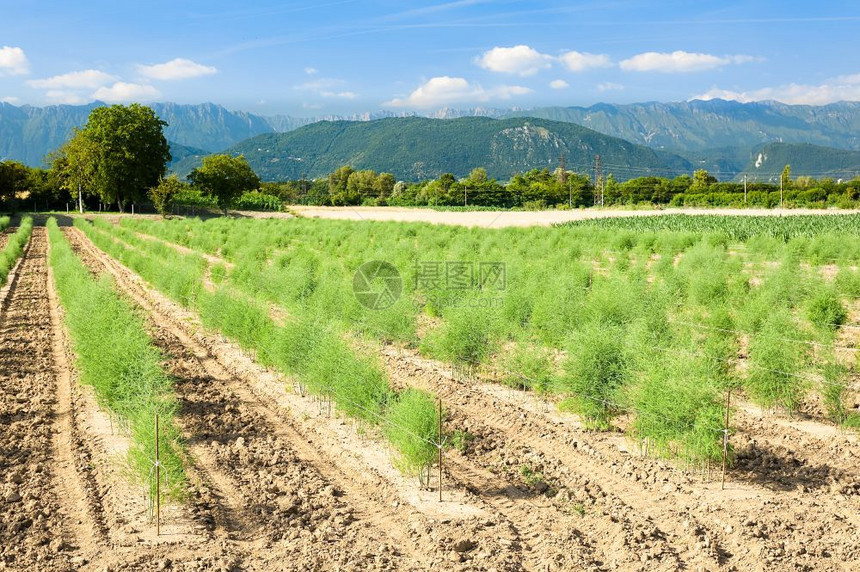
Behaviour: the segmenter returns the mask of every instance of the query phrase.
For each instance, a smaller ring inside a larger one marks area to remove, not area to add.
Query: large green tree
[[[17,193],[26,190],[30,170],[24,164],[14,161],[2,161],[0,164],[0,202],[8,201],[14,199]]]
[[[125,105],[115,105],[93,109],[84,127],[76,132],[67,144],[65,152],[71,191],[81,193],[84,180],[105,203],[116,203],[120,211],[124,211],[125,204],[145,198],[149,188],[155,186],[166,173],[166,166],[171,158],[169,147],[162,129],[168,124],[161,120],[151,108],[138,104]]]
[[[260,187],[260,180],[248,163],[244,156],[232,157],[226,154],[204,156],[201,167],[194,169],[188,176],[189,181],[204,194],[215,199],[220,209],[226,214],[227,210],[240,195],[246,191],[254,190]]]

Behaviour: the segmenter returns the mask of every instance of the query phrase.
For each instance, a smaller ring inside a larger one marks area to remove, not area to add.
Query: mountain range
[[[414,113],[384,111],[343,116],[303,118],[284,115],[268,116],[232,110],[210,103],[195,105],[160,103],[150,105],[169,125],[164,131],[174,153],[173,171],[186,172],[205,154],[223,151],[244,152],[252,163],[263,167],[267,178],[301,172],[314,175],[319,167],[347,158],[358,166],[371,165],[408,176],[440,171],[461,175],[473,166],[484,166],[506,178],[514,166],[544,167],[563,152],[576,162],[597,143],[594,132],[636,144],[630,147],[614,144],[630,156],[612,155],[612,162],[603,162],[644,173],[689,168],[705,168],[722,180],[742,177],[743,173],[765,175],[755,164],[760,155],[768,157],[766,164],[782,161],[792,164],[793,174],[848,173],[855,165],[852,155],[823,149],[860,150],[860,102],[843,102],[820,106],[787,105],[776,102],[741,103],[719,100],[673,103],[599,104],[588,107],[547,107],[528,110],[481,108],[462,110],[446,108],[419,116]],[[93,108],[104,103],[96,102],[88,105],[35,107],[0,103],[0,159],[14,159],[33,166],[41,165],[45,156],[64,142],[74,127],[82,125]],[[499,144],[501,132],[514,126],[504,123],[488,129],[489,124],[459,121],[464,118],[505,121],[525,117],[551,121],[552,125],[532,122],[553,135],[544,141],[533,133],[518,136],[521,141],[528,139],[531,155],[517,156],[516,137],[509,139],[510,148]],[[333,145],[335,132],[346,138],[335,159],[327,160],[319,152],[321,145]],[[475,154],[475,149],[489,141],[467,141],[474,136],[495,138],[494,146],[485,154]],[[451,120],[451,126],[419,128],[428,117]],[[365,138],[371,144],[363,151],[351,148],[349,140]],[[429,133],[436,148],[427,147],[427,139],[404,140],[406,134],[424,137]],[[385,164],[388,149],[401,148],[393,164]],[[567,131],[556,123],[574,124],[591,130]],[[305,164],[289,166],[289,156],[298,157]],[[277,166],[272,153],[288,152]],[[651,148],[657,155],[644,155],[637,145]],[[403,151],[414,152],[413,161],[408,165]],[[799,144],[814,145],[814,166],[810,162],[810,148]],[[287,149],[288,145],[305,150],[300,156]],[[434,137],[439,130],[446,132],[444,140]],[[574,138],[588,136],[580,145]],[[275,137],[297,131],[299,135]],[[396,137],[389,145],[382,139]],[[486,164],[467,162],[485,159]]]

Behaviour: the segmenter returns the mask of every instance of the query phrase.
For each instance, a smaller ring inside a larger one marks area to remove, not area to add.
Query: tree
[[[244,156],[232,157],[226,154],[215,154],[203,158],[202,166],[193,170],[188,176],[188,180],[205,195],[215,199],[219,208],[226,214],[228,209],[243,192],[257,189],[260,185],[260,180],[248,163]]]
[[[149,189],[149,196],[158,212],[165,218],[171,209],[177,196],[187,189],[187,184],[179,180],[175,174],[165,179],[160,180],[158,185]]]
[[[77,198],[79,212],[83,215],[83,191],[92,192],[98,163],[97,147],[95,140],[81,133],[81,129],[75,128],[71,138],[49,157],[52,172],[60,182],[60,187],[68,191],[72,196]]]
[[[2,161],[0,164],[0,202],[16,198],[16,194],[26,189],[29,175],[29,169],[21,163],[14,161]]]
[[[694,193],[702,193],[707,192],[711,184],[716,183],[717,179],[709,174],[707,170],[701,169],[693,172],[693,181],[689,188],[689,192]]]
[[[73,134],[65,153],[70,174],[75,173],[78,178],[77,189],[80,195],[83,179],[89,178],[92,189],[106,203],[116,202],[119,209],[123,213],[126,202],[144,199],[149,188],[157,184],[166,171],[166,166],[171,158],[169,147],[162,129],[168,124],[159,118],[151,108],[137,104],[125,105],[115,105],[93,109],[84,127]]]
[[[781,174],[781,185],[787,190],[790,186],[790,181],[791,167],[787,164],[784,168]]]

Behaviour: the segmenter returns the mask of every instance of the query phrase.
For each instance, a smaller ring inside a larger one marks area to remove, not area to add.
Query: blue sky
[[[746,101],[766,99],[813,104],[860,99],[860,52],[855,45],[860,32],[860,3],[855,1],[783,2],[685,1],[611,1],[586,2],[457,0],[446,2],[323,0],[312,2],[161,1],[11,2],[0,0],[0,99],[15,104],[83,103],[97,99],[110,102],[142,101],[213,102],[258,113],[309,116],[386,110],[431,112],[442,107],[523,107],[682,100],[717,97]]]

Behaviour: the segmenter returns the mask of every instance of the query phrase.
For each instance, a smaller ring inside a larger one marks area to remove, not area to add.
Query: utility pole
[[[464,207],[467,206],[467,193],[468,187],[464,185]]]
[[[572,208],[572,181],[570,181],[568,182],[569,190],[569,208],[573,209]]]
[[[747,202],[747,176],[745,173],[744,178],[744,203],[746,206]]]

